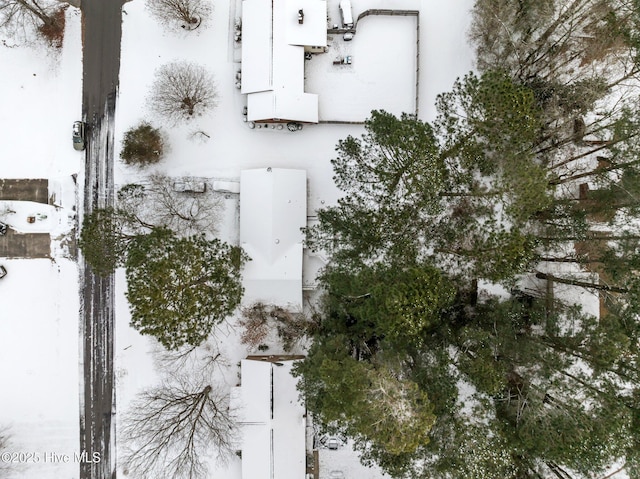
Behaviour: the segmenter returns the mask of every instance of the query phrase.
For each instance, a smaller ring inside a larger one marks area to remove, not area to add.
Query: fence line
[[[415,103],[415,115],[418,116],[419,112],[419,88],[420,66],[420,31],[419,10],[403,10],[381,9],[369,9],[359,14],[352,30],[354,33],[358,22],[365,17],[371,15],[400,16],[416,16],[416,80]]]

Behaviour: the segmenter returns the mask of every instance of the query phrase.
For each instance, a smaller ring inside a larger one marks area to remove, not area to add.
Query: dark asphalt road
[[[122,0],[82,0],[83,82],[83,117],[87,124],[87,143],[85,173],[84,215],[89,214],[94,208],[113,205],[113,129],[120,63],[121,17]],[[82,293],[81,323],[83,328],[83,382],[84,392],[82,408],[80,415],[80,450],[86,452],[88,457],[94,457],[93,453],[99,453],[100,461],[80,463],[80,479],[115,479],[115,430],[112,418],[115,411],[115,400],[113,386],[114,296],[114,277],[102,278],[93,274],[89,266],[83,261],[81,268]]]

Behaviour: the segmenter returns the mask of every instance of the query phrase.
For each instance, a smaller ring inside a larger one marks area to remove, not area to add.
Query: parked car
[[[4,266],[0,265],[0,279],[5,277],[7,274],[7,272]]]
[[[5,235],[7,231],[8,227],[7,224],[0,222],[0,236]]]
[[[72,135],[73,141],[73,146],[75,150],[81,151],[85,149],[85,143],[86,145],[85,136],[85,126],[84,122],[80,121],[75,121],[73,124],[73,131]]]
[[[329,449],[333,450],[337,450],[341,444],[339,439],[335,437],[329,437],[326,441],[326,447]]]

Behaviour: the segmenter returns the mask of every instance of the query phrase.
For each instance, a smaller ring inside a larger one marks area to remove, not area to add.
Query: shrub
[[[158,162],[163,157],[164,151],[164,139],[161,131],[146,122],[142,122],[136,127],[130,129],[125,133],[123,141],[123,147],[120,156],[126,164],[131,165],[144,166]]]

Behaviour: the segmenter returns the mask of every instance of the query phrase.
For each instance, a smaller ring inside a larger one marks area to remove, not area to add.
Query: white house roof
[[[304,479],[306,470],[305,449],[305,408],[300,402],[296,386],[298,380],[291,375],[291,369],[295,361],[281,361],[277,363],[253,360],[241,360],[241,386],[234,388],[232,406],[238,413],[241,427],[242,479]]]
[[[249,121],[278,120],[318,122],[317,95],[304,93],[304,46],[326,46],[326,0],[243,0],[242,78],[241,83],[241,92],[248,94],[248,108],[247,117]],[[298,22],[298,11],[303,10],[304,18],[303,23]]]
[[[258,301],[287,307],[302,308],[302,249],[303,235],[301,228],[306,227],[306,174],[304,170],[262,168],[253,170],[245,170],[241,172],[240,194],[240,244],[251,260],[246,263],[243,270],[244,304],[250,304]]]
[[[327,8],[326,1],[320,0],[275,0],[284,3],[282,7],[277,9],[281,18],[278,19],[279,23],[284,26],[279,33],[285,32],[284,42],[291,45],[308,46],[327,46]],[[298,14],[299,10],[303,10],[304,18],[302,25],[298,21]]]
[[[271,2],[263,0],[244,0],[242,10],[242,69],[241,92],[247,93],[272,90],[272,50],[273,46],[272,29],[272,23],[268,20],[271,16]]]
[[[304,93],[302,90],[295,94],[293,90],[288,90],[284,91],[270,91],[248,94],[248,114],[247,116],[249,121],[256,121],[276,119],[313,123],[318,122],[318,97],[316,94]]]

